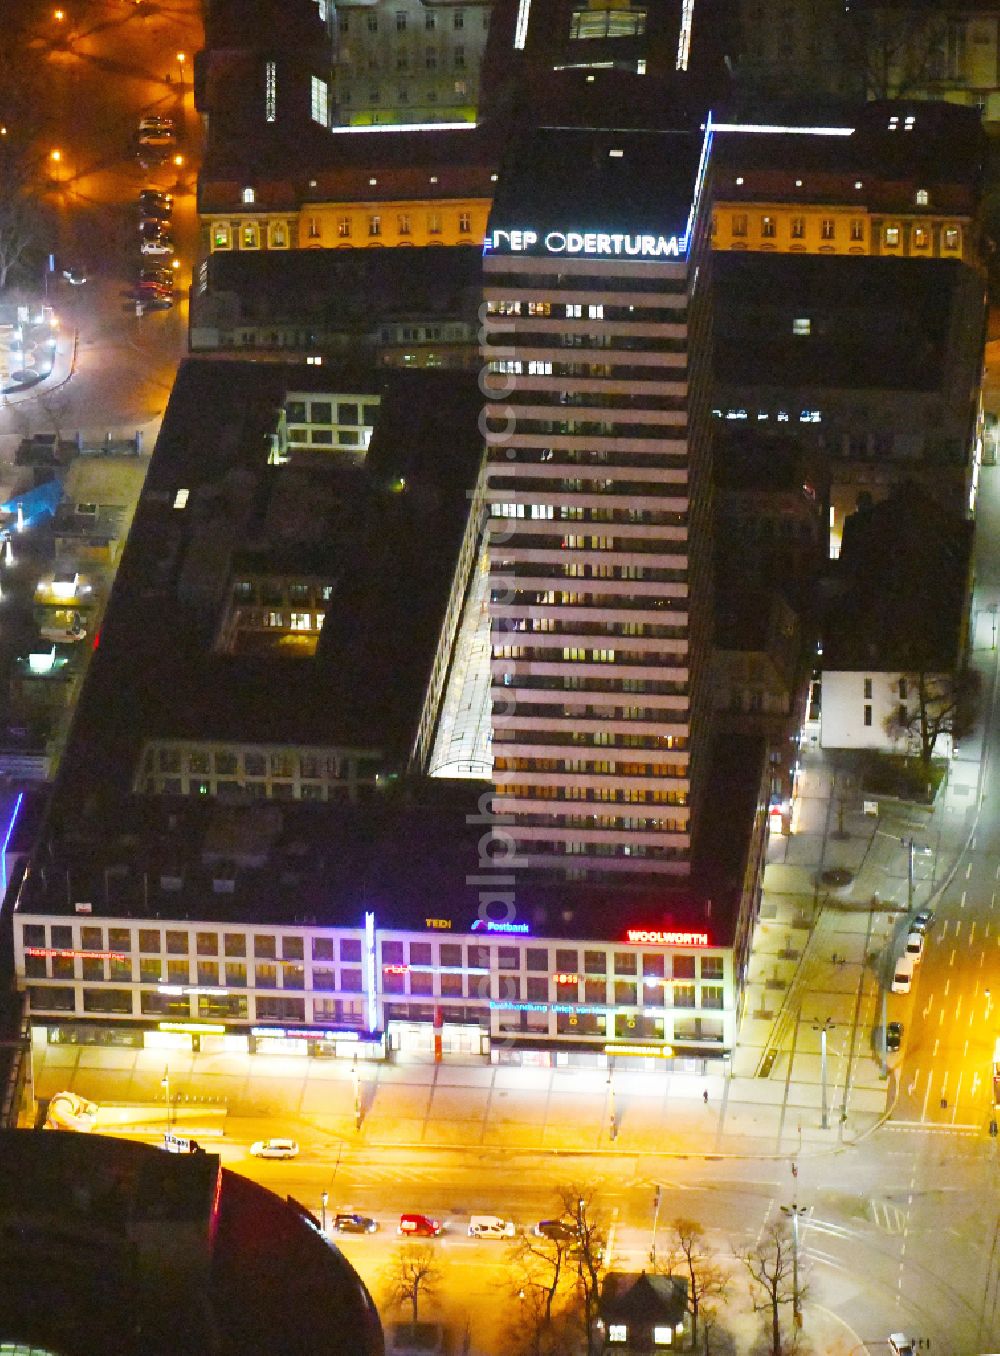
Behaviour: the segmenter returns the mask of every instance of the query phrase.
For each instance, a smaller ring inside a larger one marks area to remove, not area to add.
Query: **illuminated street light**
[[[60,8],[56,8],[53,13],[53,17],[56,22],[62,22],[65,18],[65,12]]]
[[[55,163],[59,163],[62,158],[62,154],[60,150],[56,149],[52,149],[50,152],[50,159]]]
[[[176,59],[178,64],[179,76],[179,80],[182,86],[183,85],[184,79],[184,68],[186,60],[186,55],[182,50],[176,53]]]

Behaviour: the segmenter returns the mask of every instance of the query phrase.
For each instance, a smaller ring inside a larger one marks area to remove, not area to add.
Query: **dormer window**
[[[923,188],[917,188],[915,195],[915,202],[918,207],[927,207],[929,204],[929,191]]]
[[[248,186],[243,188],[242,195],[242,200],[245,205],[252,204],[255,202],[255,191],[252,187]]]

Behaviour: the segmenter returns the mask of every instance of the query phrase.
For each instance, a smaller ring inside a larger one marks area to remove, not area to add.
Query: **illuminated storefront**
[[[398,1049],[518,1061],[527,1052],[579,1051],[662,1059],[719,1058],[734,1047],[736,1010],[732,950],[715,944],[709,931],[623,927],[620,939],[585,940],[532,936],[529,923],[428,917],[420,930],[381,928],[370,911],[359,927],[279,926],[14,915],[18,978],[27,990],[32,1021],[56,1043],[102,1043],[318,1057],[379,1059]]]

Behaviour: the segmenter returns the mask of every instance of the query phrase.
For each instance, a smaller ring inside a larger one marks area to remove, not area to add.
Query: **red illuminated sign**
[[[34,956],[64,958],[106,959],[111,960],[127,961],[131,959],[130,954],[113,951],[64,949],[32,947],[26,947],[24,952],[25,956]]]
[[[556,972],[553,977],[556,983],[568,985],[578,983],[579,979],[579,975],[575,973]]]
[[[387,964],[383,966],[383,973],[395,975],[405,975],[408,971],[408,966],[404,964]]]
[[[706,947],[711,945],[709,935],[703,932],[669,931],[637,929],[628,929],[627,934],[627,942],[634,944],[648,944],[664,946],[689,947]]]

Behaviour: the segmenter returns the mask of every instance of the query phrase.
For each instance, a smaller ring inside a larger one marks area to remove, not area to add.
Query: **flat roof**
[[[475,482],[483,449],[477,423],[481,400],[475,375],[190,360],[182,365],[167,408],[60,770],[55,797],[69,815],[84,804],[129,794],[141,742],[150,738],[371,747],[405,760],[415,731],[468,511],[466,492]],[[266,658],[218,652],[213,646],[236,572],[289,573],[334,581],[322,631],[313,658]],[[320,451],[286,465],[269,466],[270,437],[286,394],[311,392],[379,397],[379,407],[370,448],[362,466]]]
[[[949,379],[948,351],[954,335],[953,311],[972,272],[966,265],[948,260],[721,251],[712,255],[714,367],[717,388],[771,387],[781,391],[855,389],[933,392],[943,390]]]
[[[504,852],[503,824],[490,828],[491,787],[485,783],[436,779],[402,780],[358,804],[287,801],[236,807],[197,798],[135,797],[117,802],[114,817],[53,824],[45,848],[45,869],[31,872],[18,896],[20,914],[61,914],[87,921],[75,912],[75,901],[88,901],[93,915],[128,918],[153,924],[160,919],[208,921],[231,925],[363,927],[365,911],[373,911],[381,929],[425,930],[427,917],[448,920],[455,934],[478,932],[484,895],[511,892],[516,917],[536,936],[624,940],[626,928],[708,930],[713,945],[726,946],[733,939],[764,756],[763,741],[728,735],[714,751],[711,782],[696,837],[696,856],[692,876],[597,884],[561,881],[536,871],[482,866],[481,853]],[[488,916],[505,917],[505,906],[493,904]]]

